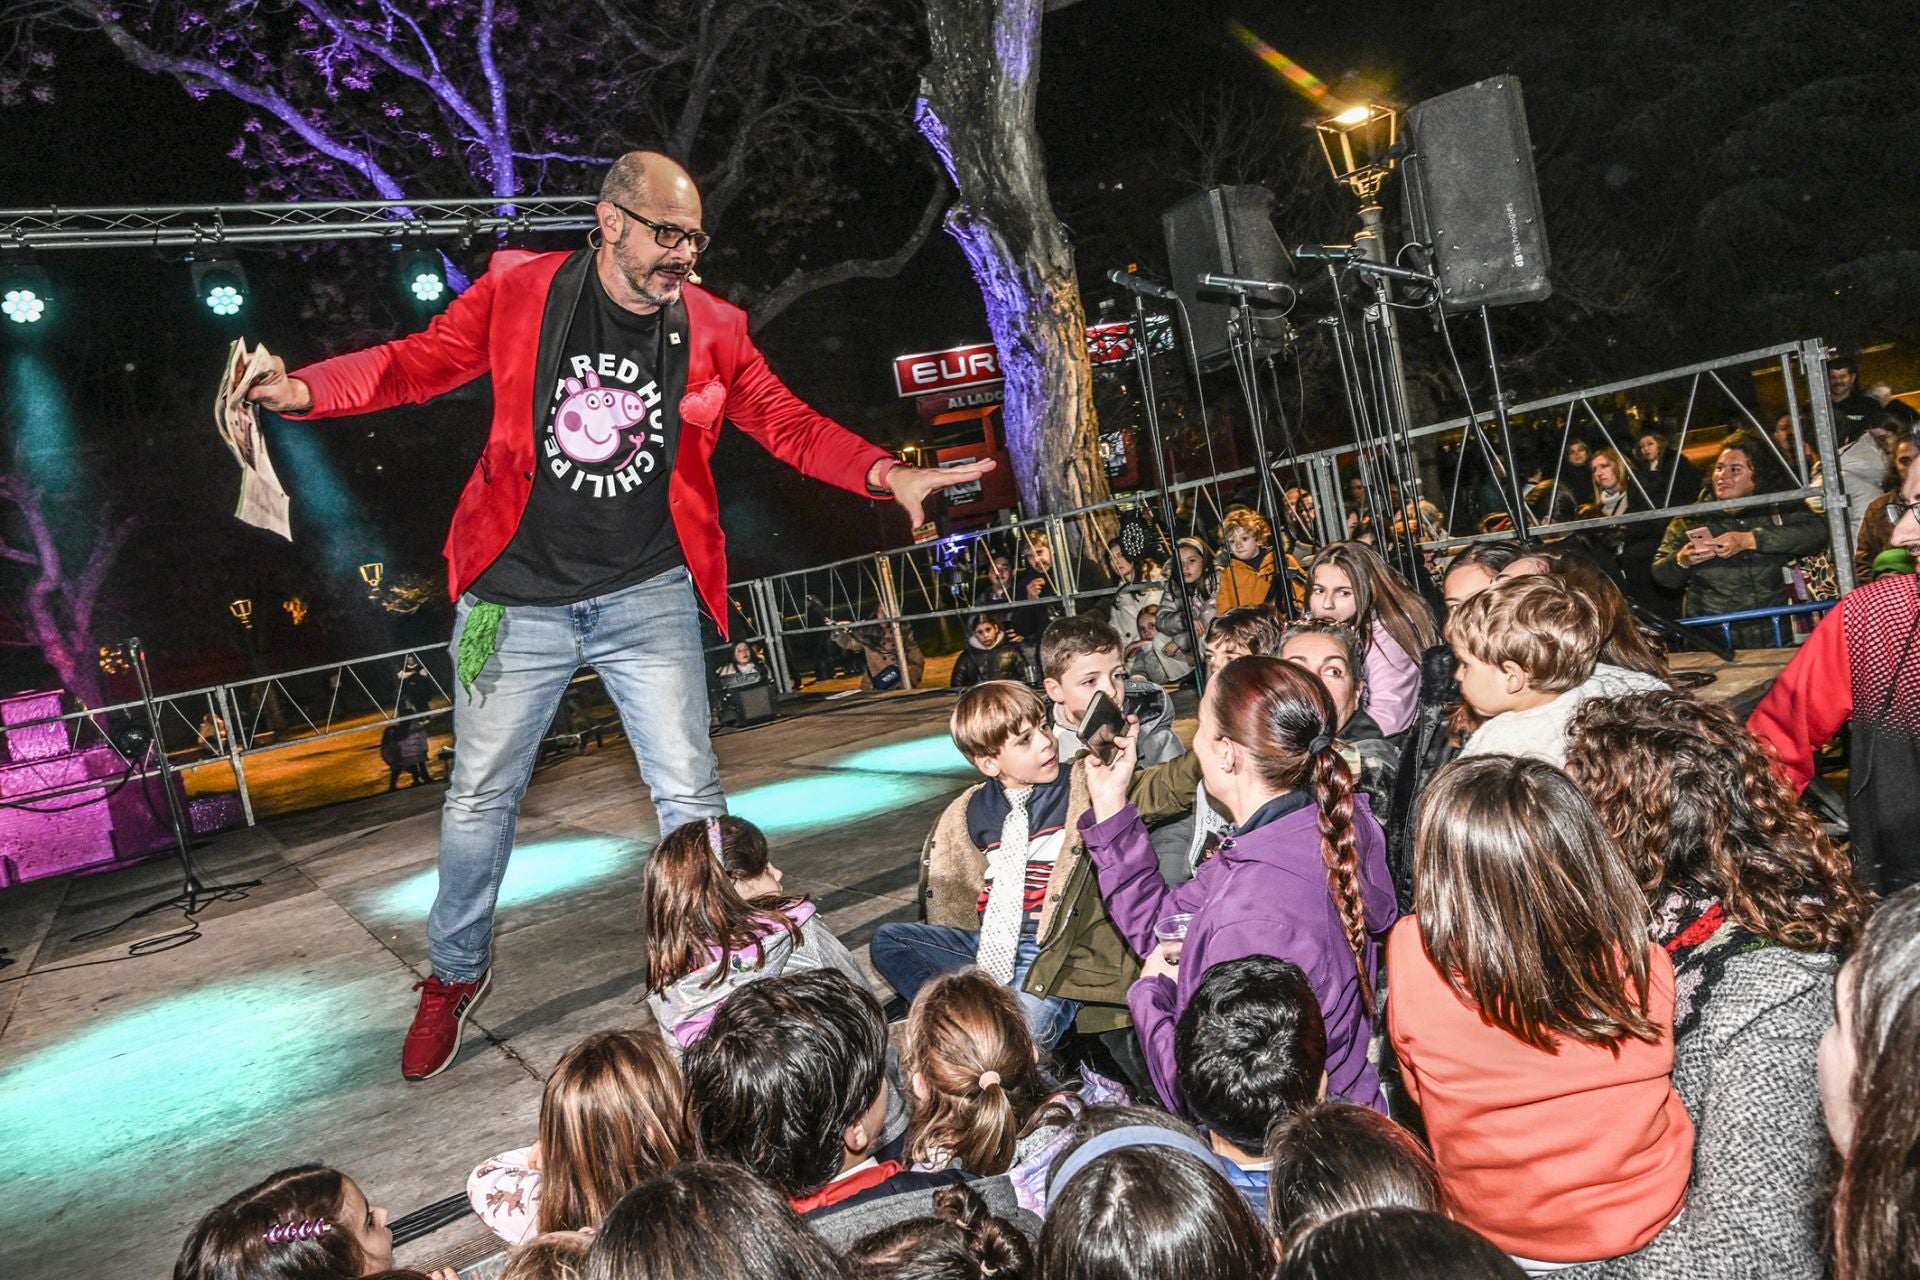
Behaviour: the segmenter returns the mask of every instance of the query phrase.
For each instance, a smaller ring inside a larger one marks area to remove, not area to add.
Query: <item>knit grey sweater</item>
[[[1673,1082],[1697,1129],[1692,1178],[1682,1212],[1667,1228],[1636,1253],[1559,1272],[1565,1280],[1634,1280],[1685,1276],[1689,1280],[1799,1280],[1824,1274],[1819,1246],[1830,1155],[1816,1079],[1817,1045],[1831,1018],[1835,957],[1770,945],[1727,956],[1724,970],[1676,1042]],[[1685,963],[1676,972],[1677,998],[1685,1004],[1703,975]]]

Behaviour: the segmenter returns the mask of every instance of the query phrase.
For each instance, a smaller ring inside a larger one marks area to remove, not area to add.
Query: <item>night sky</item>
[[[1302,143],[1316,112],[1226,36],[1227,18],[1237,18],[1332,85],[1357,76],[1400,105],[1506,70],[1523,76],[1545,192],[1580,213],[1567,244],[1577,252],[1590,214],[1612,242],[1660,255],[1659,306],[1630,315],[1566,303],[1502,321],[1550,332],[1568,376],[1649,372],[1692,342],[1712,353],[1803,334],[1794,318],[1733,316],[1702,301],[1730,269],[1704,277],[1700,254],[1723,253],[1735,271],[1772,251],[1856,266],[1843,287],[1865,293],[1891,269],[1920,274],[1915,165],[1896,139],[1914,138],[1909,24],[1892,4],[1834,6],[1843,23],[1786,0],[1765,0],[1724,33],[1683,5],[1631,2],[1580,17],[1517,3],[1351,5],[1085,0],[1046,21],[1040,124],[1056,208],[1074,239],[1090,313],[1115,292],[1100,277],[1129,261],[1164,274],[1157,212],[1190,189],[1175,124],[1197,104],[1229,93]],[[290,425],[270,437],[298,514],[294,547],[231,519],[236,474],[205,418],[228,330],[193,301],[186,268],[143,249],[47,254],[64,306],[64,324],[34,351],[64,397],[69,518],[84,526],[98,497],[111,494],[149,521],[115,577],[105,629],[145,627],[165,685],[215,677],[243,660],[225,602],[301,591],[316,607],[314,626],[267,635],[270,666],[330,658],[443,636],[449,616],[437,606],[405,619],[380,618],[366,605],[351,566],[380,557],[392,572],[439,579],[446,519],[485,434],[485,391],[469,391],[433,407],[338,423]],[[61,44],[54,104],[0,108],[0,205],[238,202],[249,176],[229,155],[244,112],[225,98],[192,101],[176,83],[130,70],[103,40],[76,37]],[[886,444],[909,438],[912,410],[892,396],[890,358],[987,338],[981,302],[955,244],[937,233],[897,280],[848,285],[804,300],[759,335],[771,362],[806,399]],[[243,331],[299,362],[418,327],[386,268],[367,255],[253,253],[244,258],[255,293]],[[732,432],[717,461],[735,577],[805,564],[904,537],[904,520],[791,477]],[[912,167],[847,174],[861,200],[805,250],[809,262],[889,252],[922,204],[926,180]],[[369,294],[364,324],[351,331],[311,318],[309,285],[318,278]],[[1801,184],[1828,241],[1804,252],[1752,209],[1797,206],[1781,185]],[[1828,324],[1835,339],[1910,340],[1912,308],[1887,305],[1898,320],[1861,319],[1858,335],[1837,332],[1861,307]],[[1820,97],[1818,111],[1791,112],[1794,85],[1855,77],[1865,89]],[[1316,224],[1280,228],[1289,242],[1347,239],[1336,197]],[[1778,145],[1747,158],[1736,145],[1766,112]],[[0,649],[0,685],[32,681],[34,663]],[[17,395],[20,342],[2,350]],[[720,235],[751,236],[750,219],[738,213]],[[26,430],[14,403],[5,445]],[[1832,198],[1863,225],[1823,214]],[[1714,204],[1713,183],[1738,196]]]

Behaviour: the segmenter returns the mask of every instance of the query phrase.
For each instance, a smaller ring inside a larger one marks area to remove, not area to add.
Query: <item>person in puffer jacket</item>
[[[664,1035],[680,1050],[699,1039],[723,1002],[742,988],[761,979],[813,969],[835,968],[865,989],[866,980],[853,956],[830,930],[809,898],[783,894],[781,871],[770,863],[766,837],[749,822],[730,816],[686,824],[666,837],[648,858],[645,871],[643,913],[647,944],[647,1002]]]

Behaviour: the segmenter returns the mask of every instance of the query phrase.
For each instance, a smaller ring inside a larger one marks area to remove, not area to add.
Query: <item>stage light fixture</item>
[[[1397,139],[1397,112],[1391,107],[1373,102],[1350,107],[1315,126],[1324,155],[1336,181],[1349,187],[1357,197],[1367,200],[1375,196],[1396,163],[1392,150]]]
[[[415,251],[403,256],[400,266],[400,280],[407,293],[415,302],[428,307],[436,306],[446,300],[450,291],[440,256],[437,252]]]
[[[51,302],[51,291],[49,278],[44,270],[36,266],[24,265],[5,270],[0,276],[0,314],[10,323],[25,326],[39,324],[46,319]]]
[[[191,261],[190,268],[195,294],[204,306],[216,316],[226,318],[237,315],[245,306],[249,292],[246,274],[239,262],[229,254],[220,254]]]

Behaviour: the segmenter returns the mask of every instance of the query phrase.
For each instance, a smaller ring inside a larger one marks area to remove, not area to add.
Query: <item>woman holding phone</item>
[[[1146,960],[1127,1000],[1156,1090],[1167,1106],[1180,1109],[1174,1058],[1175,1023],[1210,966],[1249,955],[1274,955],[1300,966],[1312,982],[1327,1028],[1329,1093],[1384,1110],[1377,1072],[1367,1059],[1382,936],[1399,916],[1380,830],[1334,744],[1336,709],[1315,676],[1279,658],[1254,656],[1234,660],[1207,686],[1193,748],[1206,791],[1224,807],[1234,823],[1217,850],[1184,885],[1170,886],[1161,874],[1145,825],[1126,793],[1138,759],[1133,728],[1117,739],[1111,761],[1087,760],[1090,808],[1079,824],[1109,914],[1135,952]]]
[[[1790,560],[1817,552],[1826,545],[1826,522],[1801,503],[1777,504],[1756,503],[1752,506],[1700,516],[1677,516],[1670,522],[1652,565],[1653,579],[1664,588],[1684,591],[1683,615],[1693,617],[1759,609],[1788,603],[1785,570]],[[1710,473],[1711,499],[1726,502],[1781,488],[1765,446],[1756,436],[1740,432],[1726,441]],[[1732,640],[1737,648],[1765,647],[1777,644],[1771,624],[1762,620],[1733,625]]]

